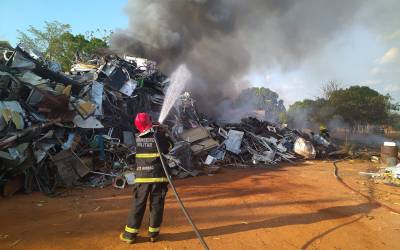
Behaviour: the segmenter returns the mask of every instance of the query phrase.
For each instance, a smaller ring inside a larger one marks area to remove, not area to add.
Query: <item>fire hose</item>
[[[378,201],[372,197],[368,196],[353,188],[344,182],[342,178],[339,175],[339,169],[337,165],[337,163],[338,163],[350,158],[351,157],[346,157],[346,158],[333,161],[333,174],[338,181],[344,186],[355,193],[359,194],[360,195],[366,199],[371,203],[384,208],[394,213],[399,214],[400,214],[400,211],[397,210],[393,208]]]
[[[183,203],[173,183],[171,178],[168,173],[166,165],[162,156],[162,151],[161,151],[156,137],[156,133],[154,133],[154,137],[156,146],[158,151],[159,152],[162,166],[168,181],[173,191],[174,195],[184,214],[186,218],[191,225],[196,235],[204,249],[207,250],[209,249],[201,234],[192,220]]]

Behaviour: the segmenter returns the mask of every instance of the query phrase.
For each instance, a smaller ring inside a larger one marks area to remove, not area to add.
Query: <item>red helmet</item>
[[[151,128],[152,128],[152,123],[150,115],[147,113],[138,113],[136,117],[134,122],[136,127],[141,133]]]

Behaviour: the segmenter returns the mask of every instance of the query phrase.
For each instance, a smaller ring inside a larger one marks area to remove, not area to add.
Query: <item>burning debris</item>
[[[253,117],[243,118],[240,123],[233,123],[211,122],[205,118],[200,119],[193,102],[188,93],[181,95],[181,100],[177,109],[181,111],[176,123],[174,132],[178,131],[179,138],[190,143],[193,154],[202,156],[204,151],[208,154],[205,160],[200,157],[199,161],[206,165],[219,164],[217,165],[248,166],[254,165],[271,167],[277,165],[281,162],[288,162],[293,163],[300,159],[314,159],[318,156],[328,156],[328,152],[333,152],[335,147],[319,135],[307,134],[296,130],[292,130],[283,125],[276,125],[265,121],[261,121]]]
[[[314,159],[317,157],[328,157],[330,153],[334,153],[335,147],[326,139],[321,136],[310,133],[309,134],[296,130],[289,129],[286,125],[278,125],[252,117],[243,118],[240,123],[227,123],[211,121],[206,117],[200,116],[195,105],[195,100],[191,98],[190,93],[186,92],[178,99],[176,105],[172,133],[175,139],[184,143],[177,146],[175,149],[190,148],[193,156],[193,162],[198,165],[212,165],[242,167],[258,166],[267,167],[277,166],[281,162],[295,163],[301,159]],[[182,151],[181,155],[174,152],[174,157],[169,158],[172,165],[178,164],[182,171],[192,175],[191,169],[186,168],[184,164],[179,165],[180,162],[186,162],[179,157],[187,158],[187,154]],[[184,177],[188,174],[182,174]]]
[[[134,183],[135,155],[135,129],[132,124],[137,113],[144,112],[150,113],[154,120],[160,119],[175,141],[175,146],[167,157],[172,174],[180,178],[202,174],[201,166],[276,166],[281,162],[294,162],[303,158],[312,159],[333,149],[327,140],[319,136],[304,133],[254,118],[245,118],[239,123],[225,123],[212,121],[197,111],[196,102],[187,91],[179,96],[190,76],[184,67],[171,76],[171,81],[157,69],[154,62],[127,56],[108,55],[73,64],[70,73],[62,73],[57,63],[46,61],[38,52],[19,45],[15,48],[1,48],[3,56],[0,66],[0,186],[4,195],[10,195],[21,189],[27,192],[37,190],[54,196],[57,187],[70,187],[76,185],[99,187],[111,184],[118,188]],[[168,105],[164,106],[165,90],[174,92],[175,97],[165,101]]]

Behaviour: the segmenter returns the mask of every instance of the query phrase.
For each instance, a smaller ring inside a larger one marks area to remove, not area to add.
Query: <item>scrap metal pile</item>
[[[183,142],[176,147],[182,151],[181,154],[174,152],[173,165],[180,162],[194,162],[200,165],[218,165],[240,167],[260,166],[269,167],[277,166],[281,162],[288,162],[293,163],[301,159],[314,159],[317,157],[327,157],[328,153],[332,152],[336,149],[327,139],[320,135],[309,132],[303,132],[296,130],[289,129],[284,125],[278,125],[265,121],[261,121],[252,117],[244,118],[238,123],[233,123],[211,122],[205,117],[201,117],[196,110],[195,101],[191,98],[189,93],[185,92],[177,102],[174,126],[172,131],[176,139]],[[184,164],[179,165],[183,169],[177,176],[185,177],[189,175],[195,175],[198,173],[193,171],[192,163],[188,169]],[[188,154],[182,152],[187,152],[188,147],[194,160],[188,161]],[[187,160],[178,160],[182,157]]]
[[[60,65],[44,59],[39,52],[26,48],[22,44],[14,48],[5,43],[0,45],[0,188],[6,196],[22,188],[27,192],[39,190],[47,194],[53,194],[56,187],[77,185],[104,186],[114,181],[116,186],[124,186],[126,180],[131,179],[128,171],[135,152],[133,120],[138,112],[147,112],[157,117],[163,103],[164,89],[168,84],[167,78],[157,70],[151,62],[130,57],[121,58],[114,55],[96,57],[83,63],[74,64],[70,73],[62,73]],[[121,175],[126,172],[126,178],[113,178]]]
[[[135,130],[132,125],[137,112],[148,112],[153,118],[157,119],[163,103],[165,90],[169,84],[168,78],[156,69],[155,63],[144,59],[125,56],[122,58],[112,54],[97,56],[75,63],[69,73],[63,73],[58,63],[46,60],[39,52],[19,45],[14,49],[6,43],[0,43],[0,189],[3,195],[10,195],[21,189],[28,193],[36,189],[49,195],[56,194],[56,187],[69,187],[77,185],[100,187],[111,184],[118,188],[134,183]],[[217,123],[199,115],[190,94],[185,92],[178,100],[165,121],[166,128],[175,142],[175,146],[167,157],[172,174],[180,178],[197,175],[203,171],[198,167],[207,165],[260,166],[275,166],[282,161],[293,162],[302,158],[312,159],[331,149],[330,143],[321,136],[303,133],[253,118],[245,118],[239,123]]]

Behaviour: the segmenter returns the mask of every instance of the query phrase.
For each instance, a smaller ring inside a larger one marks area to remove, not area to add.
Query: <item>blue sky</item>
[[[17,29],[24,31],[31,25],[35,27],[42,27],[45,21],[52,21],[54,20],[71,25],[73,33],[84,33],[87,31],[93,31],[99,28],[102,29],[113,30],[117,28],[126,28],[128,24],[128,16],[124,14],[123,9],[126,4],[127,0],[74,0],[63,1],[59,0],[0,0],[1,7],[0,24],[0,39],[10,41],[14,46],[17,41]]]
[[[384,94],[389,93],[396,102],[400,102],[400,14],[400,1],[394,0],[382,1],[372,1],[369,7],[354,17],[354,22],[332,38],[330,42],[289,71],[283,71],[280,65],[267,65],[261,68],[253,69],[245,76],[253,85],[268,87],[279,93],[280,97],[284,99],[286,106],[298,100],[320,96],[323,83],[332,80],[336,80],[341,83],[343,87],[356,84],[369,86]],[[29,26],[42,27],[45,21],[56,21],[71,24],[73,33],[83,33],[100,29],[113,30],[127,28],[129,19],[123,9],[129,0],[79,0],[58,1],[44,0],[0,0],[1,5],[0,26],[0,40],[9,40],[13,46],[17,43],[17,30],[25,31]]]

